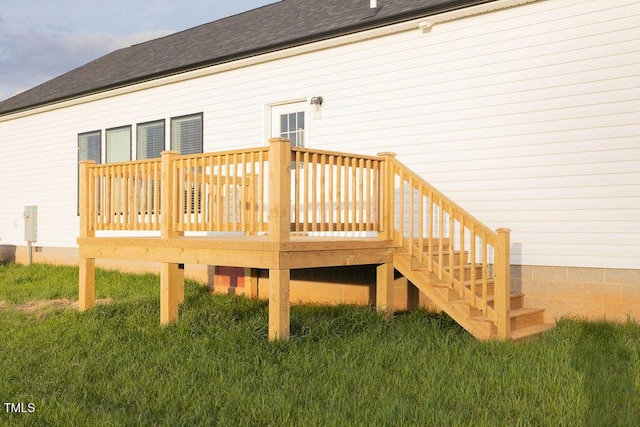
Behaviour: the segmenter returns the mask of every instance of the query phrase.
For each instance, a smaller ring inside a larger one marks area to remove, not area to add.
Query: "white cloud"
[[[121,36],[116,36],[104,34],[89,34],[47,33],[26,29],[3,27],[0,31],[0,100],[4,99],[64,73],[115,50],[169,34],[171,31],[161,30]]]
[[[0,14],[0,101],[21,91],[37,85],[117,49],[166,35],[177,30],[181,30],[270,3],[277,0],[236,0],[232,2],[192,0],[150,0],[146,2],[133,2],[129,0],[115,0],[107,2],[94,0],[58,0],[54,2],[39,0],[27,0],[7,1],[1,0]],[[156,30],[156,28],[167,28],[172,30]]]

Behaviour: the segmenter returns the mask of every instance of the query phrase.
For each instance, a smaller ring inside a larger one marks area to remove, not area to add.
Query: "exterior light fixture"
[[[315,96],[310,99],[310,105],[314,105],[318,106],[318,107],[322,105],[324,101],[322,96]]]

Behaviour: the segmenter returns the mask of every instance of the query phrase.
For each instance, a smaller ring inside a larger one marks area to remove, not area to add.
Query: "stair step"
[[[513,310],[517,309],[524,308],[524,296],[526,296],[522,293],[511,293],[510,297],[511,301],[510,307],[512,311]],[[494,295],[490,295],[487,299],[489,304],[492,308],[494,307],[495,297]]]
[[[436,250],[440,246],[440,241],[438,237],[431,237],[432,246],[432,250]],[[423,248],[425,252],[428,250],[429,238],[430,237],[426,236],[422,239],[423,243]],[[415,249],[419,249],[419,245],[420,239],[418,238],[412,238],[411,241]],[[448,248],[450,242],[449,238],[443,238],[442,240],[443,248]]]
[[[464,264],[466,264],[468,259],[469,251],[459,252],[461,251],[453,250],[453,263],[454,267],[460,264],[464,259]],[[442,266],[449,267],[451,254],[447,248],[441,253],[442,261]],[[440,263],[440,255],[438,251],[434,251],[432,255],[433,263]],[[428,254],[425,252],[425,258],[428,258]],[[417,258],[413,259],[417,262]]]
[[[460,298],[458,293],[458,298],[450,298],[449,300],[458,310],[466,315],[470,318],[484,317],[483,311],[479,308],[472,307],[470,298]],[[510,306],[512,312],[523,308],[524,302],[524,294],[518,293],[513,293],[510,298],[511,302]],[[494,306],[494,297],[490,296],[488,299],[488,306],[493,309]],[[452,293],[456,293],[452,289]]]
[[[545,332],[554,328],[554,324],[541,323],[539,324],[533,325],[526,327],[517,329],[511,331],[510,338],[515,341],[522,340],[535,336],[539,335]]]
[[[510,306],[511,310],[514,310],[524,308],[524,293],[511,293],[510,296],[511,303]],[[450,302],[457,304],[471,304],[470,298],[466,297],[462,297],[454,290],[449,288],[450,292],[448,296]],[[495,300],[495,296],[490,294],[487,298],[488,305],[493,308]]]
[[[521,308],[517,309],[510,310],[511,324],[511,330],[516,330],[543,323],[543,319],[544,309],[530,308]]]
[[[471,264],[467,263],[462,266],[463,269],[464,267],[464,273],[466,278],[469,278],[471,274],[472,268]],[[475,268],[476,277],[482,277],[482,271],[483,267],[482,264],[475,264],[474,268]],[[460,277],[459,276],[461,268],[460,265],[454,265],[454,273],[456,277]]]
[[[469,298],[463,298],[458,291],[451,288],[450,284],[441,280],[423,264],[419,262],[405,250],[400,249],[394,253],[394,267],[413,283],[437,306],[446,312],[462,326],[478,339],[485,340],[496,338],[497,334],[497,326],[479,309],[471,308]],[[520,293],[513,293],[510,297],[510,319],[511,339],[522,339],[545,331],[551,328],[551,325],[544,324],[544,309],[524,308],[524,295]],[[470,277],[466,273],[470,271],[469,264],[461,266],[454,266],[454,275],[460,274],[461,268],[465,268],[465,288],[470,291],[471,287]],[[495,281],[487,278],[487,305],[494,307],[493,289]],[[481,296],[482,290],[482,281],[480,277],[475,284],[477,296]],[[478,265],[475,272],[479,272]]]
[[[423,271],[427,273],[432,273],[428,266],[420,262],[414,257],[407,253],[403,253],[402,256],[405,256],[411,260],[411,268],[416,271]],[[464,282],[465,286],[470,287],[471,285],[471,276],[470,272],[471,268],[470,264],[464,264],[465,271],[465,278]],[[482,285],[482,266],[476,266],[476,275],[475,279],[476,285]],[[461,268],[459,264],[453,264],[453,272],[454,278],[459,279],[460,277],[460,268]],[[492,277],[487,278],[487,282],[490,286],[494,283],[494,278]],[[445,265],[443,265],[444,269],[448,271],[449,265],[445,263]]]

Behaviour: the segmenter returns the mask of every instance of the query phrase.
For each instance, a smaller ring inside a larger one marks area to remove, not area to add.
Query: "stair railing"
[[[406,249],[414,259],[469,302],[472,308],[479,310],[496,325],[499,338],[508,338],[510,333],[510,230],[501,228],[494,232],[397,160],[394,153],[379,153],[385,160],[385,181],[383,193],[383,236],[394,240],[396,244]],[[489,304],[493,298],[493,307]]]

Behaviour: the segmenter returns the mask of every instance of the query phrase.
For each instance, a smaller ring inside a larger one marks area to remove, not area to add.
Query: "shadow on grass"
[[[632,338],[625,337],[624,330],[625,326],[601,322],[577,322],[578,329],[572,355],[572,364],[575,369],[583,374],[583,384],[587,407],[583,417],[583,426],[625,426],[640,425],[640,391],[635,383],[636,370],[634,358],[638,358],[638,349]]]
[[[290,315],[290,336],[292,341],[305,341],[316,342],[328,339],[354,337],[373,332],[377,336],[383,335],[392,329],[405,329],[415,327],[423,329],[428,327],[456,333],[464,334],[459,325],[444,313],[437,313],[421,310],[396,312],[392,318],[387,318],[374,307],[352,305],[292,304]],[[179,322],[190,330],[192,334],[200,335],[210,330],[208,325],[212,323],[224,324],[229,328],[240,327],[244,324],[249,324],[261,337],[266,339],[268,328],[268,301],[248,298],[243,296],[212,294],[206,288],[199,286],[190,286],[185,296],[185,302],[181,307]]]

